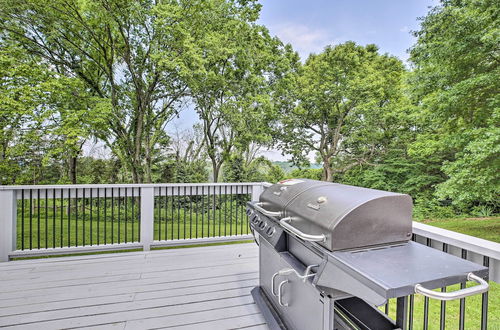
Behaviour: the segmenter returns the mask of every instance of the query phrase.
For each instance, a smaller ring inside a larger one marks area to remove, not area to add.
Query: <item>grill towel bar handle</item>
[[[291,217],[287,217],[280,220],[280,225],[296,236],[306,241],[320,242],[324,242],[326,241],[326,237],[324,234],[316,235],[307,234],[301,231],[293,226],[289,223],[292,219]]]
[[[293,273],[304,282],[308,279],[307,278],[315,276],[317,274],[311,272],[313,267],[317,267],[320,265],[309,265],[306,269],[304,273],[304,275],[299,274],[295,269],[289,268],[285,268],[280,270],[274,274],[273,275],[271,279],[271,289],[272,293],[275,297],[279,295],[279,289],[277,294],[275,291],[275,280],[277,276],[287,276]]]
[[[438,292],[425,288],[420,284],[415,285],[415,293],[419,293],[427,297],[439,300],[446,301],[465,298],[465,297],[481,293],[488,291],[489,287],[489,283],[480,277],[473,274],[474,273],[469,273],[466,280],[475,282],[479,284],[479,285],[472,287],[467,288],[452,292]]]
[[[278,287],[278,301],[280,305],[284,307],[288,307],[290,305],[287,303],[283,303],[282,296],[283,288],[284,284],[288,283],[289,281],[288,279],[281,282],[280,283]]]
[[[285,276],[295,272],[295,270],[291,268],[284,268],[286,269],[282,269],[274,274],[273,275],[271,281],[271,289],[272,293],[274,296],[278,296],[277,292],[276,294],[275,291],[275,278],[278,276]]]
[[[274,217],[281,217],[282,213],[278,211],[269,211],[263,208],[264,203],[259,202],[254,204],[254,208],[260,212],[267,216]]]

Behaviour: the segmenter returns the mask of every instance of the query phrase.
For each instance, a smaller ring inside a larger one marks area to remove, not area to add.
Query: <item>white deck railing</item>
[[[6,261],[16,257],[93,252],[111,250],[138,249],[148,250],[153,247],[199,244],[251,239],[244,210],[246,201],[256,200],[269,183],[253,182],[249,183],[144,184],[0,186],[0,261]],[[490,267],[490,280],[500,283],[500,244],[420,223],[414,222],[413,231],[415,240],[441,250],[446,247],[447,252]],[[110,229],[119,236],[110,238]],[[58,232],[63,236],[56,239]]]
[[[192,184],[155,184],[67,185],[6,186],[0,186],[0,261],[6,261],[18,257],[94,252],[111,250],[140,249],[148,250],[152,247],[179,245],[201,244],[211,242],[224,242],[251,239],[246,221],[245,206],[246,201],[256,200],[263,190],[263,183],[196,183]]]

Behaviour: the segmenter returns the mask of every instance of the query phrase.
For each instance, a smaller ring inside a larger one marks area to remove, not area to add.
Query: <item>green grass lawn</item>
[[[469,235],[500,243],[500,217],[490,217],[486,218],[461,218],[443,219],[423,220],[422,223]]]
[[[64,200],[63,207],[49,203],[46,208],[43,199],[42,204],[31,212],[25,207],[23,212],[18,212],[17,225],[17,248],[26,250],[47,248],[133,242],[139,242],[140,236],[139,209],[135,208],[120,206],[107,204],[105,209],[103,206],[90,208],[87,203],[84,208],[80,201],[77,209],[72,202],[71,212],[68,212],[68,200]],[[245,203],[241,201],[217,200],[216,206],[200,205],[195,204],[190,207],[182,207],[182,205],[162,204],[154,210],[154,240],[170,240],[248,234],[250,232],[245,211]]]

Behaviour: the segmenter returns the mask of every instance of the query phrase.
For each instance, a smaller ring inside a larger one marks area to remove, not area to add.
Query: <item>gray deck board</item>
[[[258,283],[258,252],[255,244],[237,244],[232,245],[156,251],[15,261],[0,264],[0,326],[15,329],[63,329],[73,328],[96,329],[257,329],[266,329],[265,322],[253,301],[249,291]]]

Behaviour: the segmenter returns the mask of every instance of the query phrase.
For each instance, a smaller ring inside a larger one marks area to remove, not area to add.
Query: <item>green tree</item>
[[[95,97],[89,94],[83,82],[78,79],[58,75],[57,78],[52,80],[50,85],[47,90],[50,91],[50,107],[46,114],[49,119],[45,124],[51,148],[47,153],[45,158],[61,158],[67,165],[67,172],[69,180],[72,184],[78,183],[77,174],[77,164],[82,152],[82,148],[87,141],[95,139],[94,135],[106,129],[107,120],[110,112],[110,106],[106,99]]]
[[[272,38],[266,28],[255,24],[261,6],[254,1],[244,1],[244,10],[234,10],[232,1],[214,1],[203,4],[204,10],[200,12],[199,18],[209,31],[199,41],[194,49],[197,54],[198,62],[193,63],[192,69],[193,73],[189,84],[195,109],[199,116],[203,129],[205,147],[212,166],[213,180],[218,181],[221,168],[234,152],[249,152],[251,143],[269,143],[271,138],[265,122],[270,122],[273,100],[272,90],[278,76],[288,69],[281,59],[288,50],[277,38]],[[204,13],[209,9],[221,14],[208,16]]]
[[[107,107],[99,99],[90,96],[81,82],[75,78],[70,78],[48,69],[39,56],[31,55],[14,43],[2,42],[0,52],[0,66],[1,92],[0,121],[2,128],[2,161],[2,182],[7,183],[44,183],[46,175],[60,182],[65,182],[61,178],[65,176],[61,173],[57,176],[51,176],[44,172],[47,166],[53,166],[55,157],[61,159],[69,165],[60,172],[68,172],[71,183],[76,183],[76,164],[83,143],[102,122],[101,118],[106,112]]]
[[[414,75],[412,81],[415,96],[420,107],[418,126],[420,133],[410,149],[410,153],[424,157],[438,157],[444,165],[440,168],[447,177],[437,187],[437,196],[442,199],[451,199],[455,205],[463,207],[477,203],[486,203],[498,207],[498,198],[500,190],[500,93],[499,43],[500,39],[500,9],[496,1],[482,0],[447,0],[432,9],[422,21],[421,29],[414,34],[418,39],[411,51],[410,59],[414,66]]]
[[[190,129],[186,129],[181,131],[177,130],[173,133],[164,161],[160,163],[160,182],[207,182],[209,178],[207,158],[203,142],[203,132],[200,124],[196,124]]]
[[[384,151],[393,126],[398,125],[393,120],[393,113],[398,109],[402,94],[402,87],[405,70],[401,62],[394,57],[379,54],[375,45],[359,46],[351,42],[335,46],[328,46],[322,53],[310,56],[299,73],[296,82],[292,81],[297,102],[288,103],[297,106],[284,107],[280,115],[281,121],[277,127],[278,135],[278,146],[285,152],[291,155],[295,164],[307,163],[307,157],[310,152],[316,152],[323,165],[322,180],[332,181],[335,173],[342,173],[361,164],[370,164],[375,157]]]
[[[39,149],[42,145],[42,128],[43,119],[40,114],[45,109],[41,107],[45,102],[44,85],[50,78],[50,74],[38,66],[35,60],[27,56],[23,50],[13,45],[2,42],[0,50],[0,179],[2,184],[14,184],[22,174],[28,172],[27,167],[35,163],[42,164]]]
[[[285,173],[279,165],[274,164],[269,160],[262,156],[254,158],[251,162],[247,163],[242,154],[233,154],[226,163],[223,168],[223,177],[226,182],[276,182],[285,178]]]
[[[97,134],[132,173],[134,182],[152,181],[151,167],[155,149],[164,141],[164,129],[166,124],[179,110],[177,105],[187,93],[187,87],[181,78],[190,73],[186,64],[195,61],[190,50],[194,40],[190,31],[201,33],[205,25],[198,21],[196,26],[191,18],[201,10],[203,1],[135,1],[107,0],[94,1],[60,0],[41,2],[36,0],[22,1],[2,0],[0,4],[0,24],[6,38],[18,40],[30,53],[41,57],[61,74],[70,77],[77,77],[90,89],[94,96],[109,100],[113,110],[107,118],[106,129]]]

